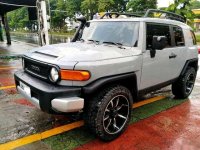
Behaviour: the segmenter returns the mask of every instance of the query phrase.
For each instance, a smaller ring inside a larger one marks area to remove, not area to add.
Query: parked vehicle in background
[[[107,19],[93,20],[87,22],[83,17],[78,19],[82,22],[71,43],[66,43],[47,46],[35,49],[30,53],[23,55],[23,69],[15,73],[16,86],[19,92],[31,102],[44,112],[58,114],[79,112],[83,111],[85,123],[100,139],[108,141],[115,139],[124,132],[128,125],[130,119],[133,102],[141,96],[147,93],[172,84],[172,93],[178,98],[187,98],[193,90],[195,80],[198,67],[198,53],[195,36],[192,29],[184,23],[184,19],[180,16],[172,13],[156,10],[149,10],[143,18],[132,14],[108,13],[105,15]],[[159,16],[164,16],[169,19],[151,18],[148,15],[154,13],[163,13]]]
[[[198,46],[198,54],[200,54],[200,46]]]

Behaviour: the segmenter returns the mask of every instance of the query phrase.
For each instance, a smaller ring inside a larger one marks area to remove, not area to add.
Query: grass
[[[62,32],[49,32],[50,35],[57,36],[66,36],[66,37],[74,35],[75,31],[71,31],[66,33]],[[11,34],[16,34],[20,35],[21,33],[21,35],[26,34],[38,34],[35,32],[29,32],[17,31],[13,32],[12,30]]]
[[[60,150],[58,149],[68,150],[76,148],[89,142],[95,139],[95,136],[87,131],[85,128],[86,127],[81,127],[68,132],[63,133],[59,135],[58,135],[42,140],[45,144],[46,145],[53,150]],[[149,117],[163,111],[181,104],[188,100],[178,100],[167,98],[165,98],[165,99],[148,104],[138,108],[136,108],[132,110],[132,115],[131,119],[130,124],[132,124]]]
[[[196,39],[199,44],[200,42],[200,35],[196,35]]]
[[[5,61],[9,61],[18,60],[22,58],[22,55],[18,55],[14,56],[16,55],[10,56],[4,55],[6,56],[2,55],[1,57],[0,55],[0,59],[4,60]]]

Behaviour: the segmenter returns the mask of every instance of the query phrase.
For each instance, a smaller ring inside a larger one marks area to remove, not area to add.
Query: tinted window
[[[170,29],[168,25],[151,24],[147,24],[147,35],[146,39],[147,43],[147,49],[152,49],[152,46],[153,36],[166,36],[167,38],[167,47],[171,47],[171,40]]]
[[[89,21],[88,26],[85,27],[82,35],[82,39],[85,41],[92,40],[98,41],[100,44],[104,42],[109,42],[120,43],[125,46],[131,46],[129,47],[136,46],[137,46],[138,37],[139,29],[139,23],[137,22],[131,22],[113,21],[98,21],[96,22],[90,22]]]
[[[184,46],[185,45],[183,33],[181,28],[179,27],[173,27],[174,36],[175,40],[175,46]]]
[[[193,31],[190,31],[193,42],[194,46],[195,45],[197,44],[195,35]]]

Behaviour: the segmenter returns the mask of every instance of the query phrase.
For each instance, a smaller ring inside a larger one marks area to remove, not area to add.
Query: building
[[[194,19],[194,26],[196,29],[196,31],[200,31],[200,19]],[[192,10],[195,15],[200,15],[200,9],[194,9]]]

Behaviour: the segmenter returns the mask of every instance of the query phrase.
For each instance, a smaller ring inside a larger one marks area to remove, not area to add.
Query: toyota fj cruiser
[[[87,21],[84,17],[77,19],[82,22],[70,44],[66,43],[46,46],[32,50],[30,53],[24,55],[22,59],[23,65],[23,70],[20,70],[15,73],[15,78],[17,90],[28,100],[43,111],[49,113],[55,113],[59,114],[77,112],[83,111],[85,122],[96,135],[101,139],[109,141],[114,139],[124,132],[130,119],[132,106],[133,102],[140,96],[149,92],[172,84],[172,93],[178,98],[185,98],[189,96],[193,89],[198,67],[198,53],[195,36],[191,28],[183,22],[185,22],[183,17],[172,13],[158,10],[149,10],[143,18],[135,14],[106,13],[101,19],[97,20]],[[151,18],[157,16],[158,18]]]

